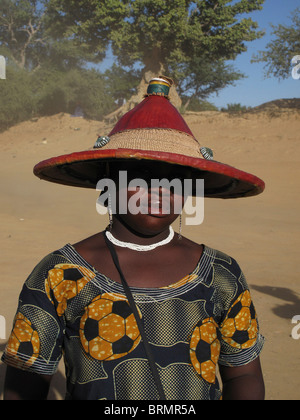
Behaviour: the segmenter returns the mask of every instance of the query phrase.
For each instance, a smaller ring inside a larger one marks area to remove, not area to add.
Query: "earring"
[[[182,214],[180,214],[179,221],[179,227],[178,240],[182,240]]]
[[[109,229],[111,232],[113,224],[112,210],[111,201],[111,197],[109,193],[108,200],[108,207],[109,223]]]

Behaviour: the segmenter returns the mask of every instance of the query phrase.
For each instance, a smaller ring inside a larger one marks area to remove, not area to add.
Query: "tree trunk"
[[[191,97],[189,97],[186,102],[183,106],[184,107],[182,107],[184,112],[186,112],[187,109],[190,103],[193,96]]]
[[[148,85],[151,79],[159,76],[164,75],[164,67],[161,63],[158,67],[157,71],[153,70],[146,66],[143,72],[142,79],[137,89],[137,94],[133,95],[126,103],[113,112],[108,115],[103,118],[108,124],[116,123],[124,114],[132,109],[143,100],[145,95],[147,91]],[[176,90],[176,86],[174,84],[170,90],[170,101],[178,110],[181,106],[182,102]]]

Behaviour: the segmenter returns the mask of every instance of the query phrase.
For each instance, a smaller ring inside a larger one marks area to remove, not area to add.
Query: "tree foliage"
[[[132,65],[138,60],[146,67],[163,66],[167,70],[171,69],[175,75],[177,67],[189,62],[196,56],[202,56],[215,59],[234,59],[237,55],[246,50],[245,42],[257,39],[261,34],[257,29],[257,24],[249,18],[240,18],[241,15],[260,9],[265,0],[255,0],[234,2],[229,0],[200,0],[196,1],[178,0],[133,0],[128,2],[128,15],[121,21],[117,30],[112,32],[111,37],[113,44],[113,51],[122,65]]]
[[[23,69],[27,67],[33,69],[39,65],[40,56],[43,55],[43,50],[47,41],[47,37],[44,31],[44,23],[45,15],[44,11],[38,10],[37,1],[21,0],[12,1],[10,0],[2,0],[0,18],[0,52],[14,62],[19,68]]]
[[[187,100],[184,101],[184,109],[188,108],[192,100],[196,98],[203,100],[214,93],[218,93],[227,86],[232,85],[238,80],[244,77],[243,74],[235,70],[234,67],[228,64],[223,60],[218,60],[212,61],[206,60],[201,57],[194,57],[189,67],[189,73],[178,82],[178,90],[181,97],[187,96]]]
[[[274,38],[271,42],[267,44],[265,51],[261,51],[256,55],[253,58],[252,62],[261,62],[266,63],[265,68],[265,73],[266,77],[277,77],[279,80],[286,79],[291,76],[291,61],[293,57],[300,54],[300,9],[298,8],[291,15],[291,26],[278,25],[276,26],[272,25]]]
[[[199,92],[204,93],[206,89],[201,89],[201,77],[205,71],[211,72],[227,60],[232,60],[247,49],[246,42],[255,40],[263,35],[256,22],[246,15],[256,10],[261,10],[264,0],[199,0],[195,1],[183,0],[105,0],[100,2],[96,0],[54,0],[56,9],[55,18],[57,22],[61,19],[77,39],[86,39],[91,48],[96,54],[100,46],[106,46],[109,42],[119,64],[124,67],[133,68],[139,64],[144,77],[147,73],[151,76],[164,73],[174,78],[177,84],[183,82],[187,77],[191,80],[193,74],[194,93]],[[240,77],[237,72],[230,75],[228,66],[223,75],[223,86],[232,83],[232,75]],[[67,21],[65,16],[69,17]]]
[[[62,69],[67,70],[81,65],[87,61],[92,61],[94,55],[90,54],[86,46],[86,42],[79,42],[59,24],[52,19],[52,12],[53,4],[52,0],[1,0],[0,25],[0,53],[8,58],[21,69],[26,69],[30,71],[34,71],[42,66],[54,65]]]

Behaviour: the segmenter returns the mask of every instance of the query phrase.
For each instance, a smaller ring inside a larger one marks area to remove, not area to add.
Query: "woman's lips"
[[[140,209],[141,213],[156,216],[165,216],[171,213],[170,209],[172,209],[173,198],[169,191],[167,191],[163,190],[157,191],[149,190],[144,192],[140,197]]]
[[[169,196],[165,197],[162,196],[159,200],[156,196],[156,198],[149,196],[148,205],[148,213],[151,215],[161,216],[170,214],[170,198]]]

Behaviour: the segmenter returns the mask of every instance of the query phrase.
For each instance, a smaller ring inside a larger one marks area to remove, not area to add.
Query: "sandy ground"
[[[261,330],[267,341],[262,356],[262,362],[268,400],[289,399],[298,400],[300,396],[300,340],[292,339],[292,318],[300,313],[300,291],[299,272],[300,226],[299,222],[300,202],[300,112],[280,110],[280,113],[264,111],[259,113],[236,116],[212,112],[186,114],[185,118],[201,144],[214,149],[216,159],[253,173],[266,181],[266,191],[258,197],[235,200],[205,200],[205,222],[199,227],[183,227],[183,234],[192,239],[223,251],[237,259],[247,277],[260,319]],[[107,223],[107,217],[98,215],[95,207],[97,191],[65,187],[38,180],[31,174],[34,164],[49,157],[90,148],[94,143],[98,134],[107,135],[110,128],[103,123],[76,118],[64,114],[20,124],[0,134],[0,193],[1,197],[0,216],[1,277],[0,288],[0,314],[6,318],[6,337],[9,335],[20,289],[27,276],[43,256],[69,242],[75,242],[104,228]],[[64,395],[63,365],[54,378],[49,399],[62,399]],[[0,363],[0,396],[2,392],[5,367]],[[4,349],[6,340],[0,340],[0,354]]]

